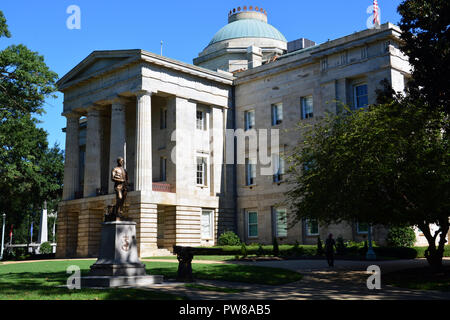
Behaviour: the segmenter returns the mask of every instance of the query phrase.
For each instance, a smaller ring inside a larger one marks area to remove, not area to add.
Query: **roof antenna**
[[[161,57],[163,54],[163,42],[162,39],[160,45],[161,43]]]

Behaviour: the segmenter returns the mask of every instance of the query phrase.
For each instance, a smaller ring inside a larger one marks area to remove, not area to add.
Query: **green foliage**
[[[359,252],[361,255],[365,255],[367,253],[368,249],[368,241],[366,240],[364,241],[364,245],[359,251]]]
[[[445,110],[447,114],[450,114],[450,80],[448,76],[450,73],[450,31],[449,27],[450,21],[450,2],[447,0],[405,0],[398,6],[398,11],[402,17],[399,26],[402,31],[399,37],[403,40],[401,44],[401,50],[408,56],[412,69],[412,79],[409,81],[410,93],[426,99],[429,103],[428,108],[436,110]]]
[[[336,240],[336,254],[339,255],[344,255],[346,250],[346,248],[343,237],[342,236],[338,236]]]
[[[320,238],[320,236],[318,236],[317,239],[317,248],[316,255],[319,256],[323,255],[324,253],[323,244]]]
[[[221,246],[225,246],[229,245],[231,246],[236,245],[240,245],[241,243],[240,238],[232,231],[226,231],[219,236],[218,243]]]
[[[52,247],[50,243],[49,242],[45,242],[41,244],[39,248],[39,253],[42,254],[51,254],[52,252]]]
[[[449,126],[449,121],[442,112],[434,112],[426,107],[428,102],[410,97],[395,96],[388,102],[357,110],[351,110],[335,115],[328,115],[311,126],[307,124],[301,126],[297,148],[292,154],[289,167],[291,188],[287,195],[298,221],[303,218],[318,219],[320,223],[326,224],[339,223],[345,221],[366,221],[371,224],[392,225],[418,225],[425,233],[429,223],[437,223],[442,227],[441,233],[446,234],[449,227],[450,189],[450,139],[442,128]],[[432,247],[430,253],[439,255],[441,249],[436,249],[432,240]],[[304,164],[308,164],[308,170],[302,170]]]
[[[427,247],[414,247],[417,253],[417,258],[425,258],[425,251],[429,248]],[[443,256],[446,257],[450,257],[450,245],[446,245],[444,248]]]
[[[248,254],[247,249],[247,248],[244,242],[241,244],[241,248],[240,252],[241,254],[244,258],[247,257]]]
[[[401,259],[415,259],[418,255],[418,254],[417,250],[413,248],[403,247],[373,247],[374,251],[377,256],[384,257],[391,257]]]
[[[273,255],[275,256],[279,256],[280,254],[278,242],[276,237],[274,237],[273,240]]]
[[[2,11],[0,11],[0,38],[3,37],[7,37],[7,38],[11,37],[10,33],[8,29],[8,27],[6,23],[6,19],[4,16]]]
[[[389,230],[387,238],[387,245],[391,247],[413,247],[416,240],[415,232],[414,231],[411,227],[407,226],[405,227],[391,227]]]
[[[40,210],[44,200],[49,200],[49,209],[54,209],[61,195],[63,174],[63,153],[57,145],[49,149],[47,138],[47,134],[44,130],[37,127],[38,121],[32,115],[44,113],[43,105],[46,97],[51,96],[56,89],[55,84],[58,75],[48,69],[43,57],[32,51],[23,45],[12,45],[0,51],[0,181],[2,188],[0,195],[1,210],[7,214],[7,223],[16,225],[19,231],[18,236],[14,241],[27,242],[27,231],[29,227],[29,214]],[[10,36],[3,13],[0,10],[0,36]]]
[[[261,244],[259,244],[258,249],[256,253],[257,256],[264,256],[265,253],[263,248]]]

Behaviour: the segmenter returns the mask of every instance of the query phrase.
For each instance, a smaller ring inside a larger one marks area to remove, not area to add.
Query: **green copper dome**
[[[254,19],[242,19],[230,23],[225,26],[218,31],[214,36],[209,44],[210,45],[225,40],[239,38],[268,38],[282,41],[287,42],[286,38],[274,27],[266,22]]]

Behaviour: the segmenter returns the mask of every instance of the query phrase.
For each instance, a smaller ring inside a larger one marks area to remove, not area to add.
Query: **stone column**
[[[84,183],[83,198],[96,196],[96,189],[101,187],[101,139],[100,110],[96,107],[92,107],[88,109],[87,124],[86,147],[85,162]]]
[[[137,92],[136,111],[136,152],[135,175],[135,190],[142,190],[152,191],[152,137],[151,114],[151,100],[152,92],[144,91]]]
[[[118,157],[123,157],[125,161],[125,169],[127,164],[126,157],[126,120],[125,116],[126,102],[124,99],[118,98],[113,101],[111,108],[111,123],[110,146],[109,169],[109,173],[117,165],[116,161]],[[114,193],[114,184],[109,176],[108,193]]]
[[[79,121],[80,115],[75,113],[69,113],[63,115],[67,118],[66,133],[65,156],[64,178],[63,191],[63,200],[69,200],[74,199],[76,190],[78,192],[79,184]]]

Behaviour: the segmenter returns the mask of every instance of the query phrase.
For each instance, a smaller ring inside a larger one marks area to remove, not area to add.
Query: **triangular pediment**
[[[75,84],[82,81],[87,80],[92,77],[97,76],[103,73],[108,72],[140,58],[141,50],[115,50],[111,51],[94,51],[70,71],[60,79],[57,83],[59,90],[62,90]]]

